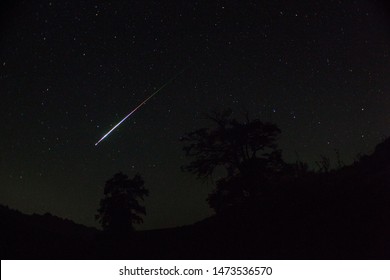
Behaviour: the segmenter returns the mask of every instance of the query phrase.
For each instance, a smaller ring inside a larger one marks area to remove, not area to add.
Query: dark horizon
[[[169,226],[153,227],[145,227],[145,222],[147,225],[148,217],[148,213],[144,218],[144,224],[134,226],[137,231],[168,229],[171,229],[183,226],[189,226],[207,219],[214,216],[215,212],[211,209],[209,207],[206,200],[208,193],[206,193],[202,202],[208,211],[208,215],[199,218],[199,219],[180,224],[173,224]],[[101,230],[101,225],[93,218],[96,213],[96,211],[92,213],[91,220],[91,224],[79,222],[76,217],[75,219],[69,216],[62,216],[52,212],[48,211],[36,212],[38,211],[27,212],[20,209],[15,208],[10,205],[0,203],[0,206],[4,206],[22,213],[28,215],[33,215],[35,214],[44,216],[48,214],[52,216],[57,217],[61,219],[68,220],[77,224],[82,225],[88,227],[92,227]],[[326,157],[331,160],[330,164],[331,164],[330,168],[334,171],[338,171],[337,160],[335,155],[332,157]],[[206,183],[206,187],[202,181],[203,180],[198,180],[199,186],[204,188],[210,192],[213,182]],[[310,170],[315,171],[319,171],[318,165],[320,158],[319,156],[319,160],[315,163],[308,164]],[[360,157],[365,156],[370,156],[374,152],[374,148],[371,153],[365,154],[360,154],[355,156],[357,156],[355,160],[358,162]],[[351,167],[354,165],[352,163],[348,164],[342,163],[344,168],[347,167]],[[307,163],[300,158],[302,163]],[[97,203],[96,208],[98,208],[99,199]],[[146,205],[148,205],[147,200],[149,198],[146,198]],[[135,174],[128,173],[130,176]],[[176,218],[173,215],[172,218]],[[101,199],[103,196],[101,194]],[[104,182],[102,185],[104,186]],[[336,153],[336,151],[333,152]]]

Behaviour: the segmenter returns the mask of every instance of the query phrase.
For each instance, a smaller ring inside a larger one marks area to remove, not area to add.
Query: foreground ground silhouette
[[[390,259],[390,138],[376,146],[375,152],[371,155],[364,156],[354,164],[335,171],[312,173],[274,188],[269,194],[255,203],[201,221],[193,225],[169,229],[136,232],[127,238],[104,234],[100,231],[49,215],[25,215],[4,206],[0,207],[0,253],[2,259],[181,259],[353,259]]]

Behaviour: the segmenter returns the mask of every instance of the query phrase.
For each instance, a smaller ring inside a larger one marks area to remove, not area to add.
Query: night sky
[[[103,192],[104,182],[120,171],[132,176],[138,171],[144,178],[151,195],[146,201],[147,215],[141,229],[161,228],[193,223],[212,214],[205,200],[212,187],[203,184],[192,175],[181,171],[179,167],[187,162],[179,138],[186,133],[211,124],[204,116],[213,109],[232,108],[238,118],[245,109],[255,118],[276,123],[282,131],[280,143],[285,160],[291,162],[298,158],[312,164],[322,155],[333,157],[337,148],[344,163],[351,163],[359,153],[368,153],[390,133],[390,14],[384,1],[361,0],[351,1],[203,1],[86,1],[11,1],[1,7],[0,46],[0,112],[1,116],[0,159],[0,203],[27,213],[51,213],[83,224],[97,226],[94,216]],[[97,146],[93,144],[141,102],[185,67],[184,72],[148,102]]]

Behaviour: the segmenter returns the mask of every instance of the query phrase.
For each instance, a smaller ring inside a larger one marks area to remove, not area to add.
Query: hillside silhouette
[[[0,206],[0,252],[2,259],[137,259],[331,259],[390,259],[390,137],[377,146],[373,154],[362,156],[351,165],[332,170],[307,172],[301,176],[280,180],[266,195],[259,197],[254,203],[247,203],[245,207],[235,207],[192,225],[168,229],[141,231],[136,232],[129,238],[113,236],[93,228],[89,228],[48,214],[42,215],[26,215],[4,206]]]
[[[95,245],[90,242],[98,232],[96,229],[77,224],[70,220],[60,218],[47,213],[43,215],[34,214],[30,215],[23,214],[19,211],[13,210],[5,206],[0,205],[0,253],[1,259],[44,259],[53,257],[58,258],[86,258],[89,246]]]

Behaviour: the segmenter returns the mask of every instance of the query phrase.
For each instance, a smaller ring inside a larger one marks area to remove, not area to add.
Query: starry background
[[[205,200],[213,185],[203,185],[190,174],[182,173],[179,167],[187,162],[178,139],[185,133],[209,125],[204,115],[214,109],[232,108],[238,117],[243,110],[248,110],[252,117],[276,123],[282,130],[280,146],[287,161],[294,161],[298,158],[313,165],[320,155],[334,156],[334,149],[338,149],[344,162],[351,163],[359,153],[369,153],[390,131],[389,109],[390,105],[390,14],[385,1],[197,1],[87,1],[2,1],[0,35],[0,112],[1,116],[0,159],[0,202],[27,213],[51,213],[83,224],[96,226],[94,217],[106,181],[119,170],[131,176],[140,171],[151,194],[146,201],[147,215],[141,229],[161,228],[193,223],[211,214]],[[132,116],[95,148],[93,144],[143,100],[185,67],[186,71]]]

